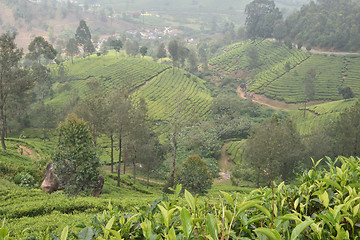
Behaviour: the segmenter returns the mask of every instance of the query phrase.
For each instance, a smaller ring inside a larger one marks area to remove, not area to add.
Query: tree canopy
[[[1,139],[3,152],[6,152],[5,137],[6,129],[5,108],[7,101],[8,97],[13,94],[19,94],[23,92],[32,87],[32,83],[31,79],[26,77],[28,72],[20,67],[19,66],[19,62],[23,55],[23,51],[20,49],[18,49],[15,43],[15,34],[11,34],[8,32],[0,35],[0,112],[2,128],[1,135]]]
[[[246,24],[245,22],[247,34],[249,38],[254,38],[258,37],[265,38],[274,36],[273,35],[275,22],[282,18],[282,15],[279,9],[275,5],[274,0],[254,0],[246,6],[245,11],[246,15]]]
[[[322,48],[333,48],[339,50],[345,50],[356,51],[360,49],[360,29],[359,25],[360,19],[360,5],[357,1],[341,0],[319,0],[317,1],[312,1],[308,4],[303,6],[299,11],[289,16],[285,21],[288,31],[288,35],[293,39],[315,46]]]
[[[60,182],[62,183],[69,194],[77,196],[82,191],[88,191],[95,187],[99,172],[99,160],[96,154],[95,148],[89,128],[85,122],[74,115],[71,115],[66,118],[65,122],[60,123],[58,129],[58,144],[54,154],[53,154],[52,159],[54,163],[56,173]]]

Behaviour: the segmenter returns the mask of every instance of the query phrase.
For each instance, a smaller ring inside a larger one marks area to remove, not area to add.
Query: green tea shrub
[[[35,186],[35,182],[34,177],[30,174],[26,172],[22,172],[18,174],[14,177],[14,182],[18,185],[22,187],[25,187],[30,188]]]

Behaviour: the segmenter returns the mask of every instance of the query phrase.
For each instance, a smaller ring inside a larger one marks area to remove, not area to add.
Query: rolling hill
[[[55,93],[55,97],[47,102],[59,108],[75,89],[79,93],[80,97],[85,90],[85,86],[88,79],[93,78],[102,79],[104,85],[106,89],[121,88],[127,86],[132,94],[136,99],[143,98],[147,101],[149,111],[148,113],[156,131],[161,134],[166,134],[169,130],[167,126],[168,121],[176,114],[183,120],[200,119],[204,119],[208,115],[212,98],[210,94],[210,90],[206,88],[204,80],[182,70],[172,68],[167,65],[144,59],[131,57],[120,57],[111,52],[108,56],[98,57],[94,55],[88,58],[75,60],[73,65],[70,61],[66,63],[69,73],[70,82],[57,85],[54,89]],[[61,90],[65,84],[69,87],[65,90]]]
[[[247,91],[265,95],[270,98],[283,101],[290,103],[304,102],[306,98],[304,91],[304,78],[307,72],[312,69],[316,70],[316,75],[314,81],[314,96],[311,100],[339,100],[343,97],[339,94],[339,88],[347,86],[351,88],[356,95],[360,94],[359,88],[360,82],[359,67],[360,55],[311,54],[294,48],[290,49],[286,46],[269,40],[260,40],[250,41],[234,44],[225,49],[223,54],[210,60],[209,63],[213,71],[219,73],[230,76],[235,74],[238,70],[244,72],[244,80],[247,85]],[[255,49],[258,55],[258,59],[255,65],[249,56],[249,49]]]

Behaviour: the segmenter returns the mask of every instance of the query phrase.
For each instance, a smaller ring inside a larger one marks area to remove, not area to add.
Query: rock
[[[96,185],[92,193],[92,196],[97,197],[99,197],[102,191],[102,190],[104,183],[104,178],[100,175],[99,175],[97,180]]]
[[[45,176],[43,181],[40,187],[42,189],[47,193],[51,193],[55,191],[64,189],[64,186],[57,179],[57,175],[54,173],[53,162],[50,162],[47,166]],[[100,175],[99,175],[94,189],[92,193],[92,196],[97,197],[99,197],[102,191],[102,188],[104,184],[104,178]]]
[[[49,193],[51,193],[59,189],[59,182],[57,181],[57,177],[55,173],[54,174],[53,164],[51,161],[47,166],[46,170],[45,177],[40,187],[42,189],[46,192]]]

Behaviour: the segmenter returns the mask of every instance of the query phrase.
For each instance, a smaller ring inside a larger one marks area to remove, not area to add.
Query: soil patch
[[[302,110],[297,108],[302,107],[303,107],[305,103],[292,103],[290,104],[282,101],[271,99],[267,97],[264,95],[259,94],[251,93],[251,97],[249,97],[245,96],[245,92],[239,87],[237,91],[240,97],[244,99],[248,99],[250,98],[255,102],[260,104],[271,108],[277,110],[282,110],[286,111],[295,110]],[[321,100],[317,101],[309,101],[307,104],[308,106],[316,104],[318,104],[326,102],[331,102],[329,101],[324,100]],[[313,113],[316,115],[318,114]]]
[[[223,182],[226,181],[230,180],[230,170],[233,166],[234,165],[230,160],[230,156],[227,154],[226,149],[226,148],[228,144],[227,142],[222,148],[221,150],[221,154],[219,160],[219,166],[220,170],[219,175],[220,175],[220,179],[216,179],[214,180],[214,184],[218,184]]]
[[[35,158],[35,156],[32,151],[24,146],[19,146],[19,147],[18,151],[22,154],[20,155],[29,156],[31,158]]]

